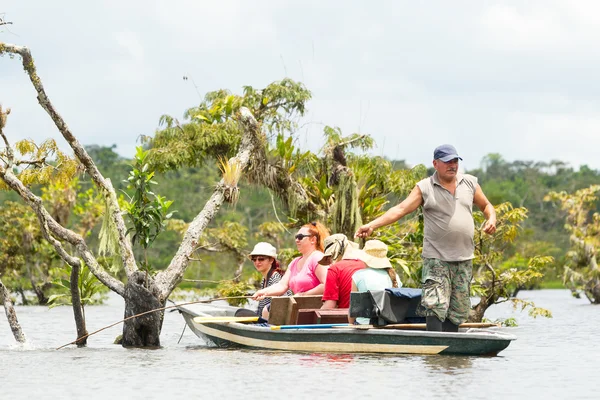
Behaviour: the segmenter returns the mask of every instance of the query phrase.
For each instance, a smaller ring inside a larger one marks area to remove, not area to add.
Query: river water
[[[29,342],[24,346],[16,345],[4,314],[0,313],[0,399],[183,399],[187,397],[208,399],[261,398],[378,398],[387,397],[497,399],[599,399],[597,368],[600,360],[600,306],[591,305],[586,299],[575,299],[565,290],[521,291],[520,297],[552,311],[553,318],[531,318],[526,313],[516,312],[507,304],[493,306],[486,314],[489,319],[515,317],[520,326],[503,329],[519,337],[497,357],[482,357],[390,355],[308,354],[215,349],[208,347],[187,328],[181,336],[185,323],[178,312],[166,313],[161,340],[163,347],[155,350],[127,349],[111,343],[123,328],[118,325],[90,337],[88,348],[67,347],[61,350],[54,349],[73,340],[76,335],[70,307],[17,307],[17,315]],[[122,319],[123,305],[118,297],[111,297],[107,305],[87,308],[86,315],[90,332]]]

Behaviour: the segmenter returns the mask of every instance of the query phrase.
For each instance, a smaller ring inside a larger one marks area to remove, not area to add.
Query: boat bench
[[[291,297],[287,296],[277,297],[273,297],[271,301],[269,317],[269,324],[276,325],[297,325],[299,311],[302,309],[319,309],[322,305],[322,295],[317,295],[315,296],[305,296]]]
[[[326,309],[322,309],[301,309],[299,308],[295,325],[318,324],[327,324],[348,323],[348,314],[349,310],[348,308]]]

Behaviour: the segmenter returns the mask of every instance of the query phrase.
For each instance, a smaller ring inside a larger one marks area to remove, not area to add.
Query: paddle
[[[256,322],[259,320],[259,316],[249,317],[240,317],[218,316],[212,316],[208,317],[194,317],[194,322],[199,323],[206,323],[227,322]]]

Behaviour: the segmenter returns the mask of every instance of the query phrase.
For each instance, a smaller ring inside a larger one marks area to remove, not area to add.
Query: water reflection
[[[350,363],[354,361],[355,355],[351,354],[335,354],[313,353],[308,355],[300,357],[300,361],[304,364],[308,366],[312,365],[329,364],[345,364]]]
[[[424,356],[422,360],[424,366],[433,371],[438,371],[450,375],[463,374],[472,368],[472,357],[462,356],[439,355]]]

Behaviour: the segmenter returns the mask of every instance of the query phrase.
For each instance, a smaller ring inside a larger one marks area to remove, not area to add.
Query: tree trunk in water
[[[482,297],[477,305],[473,306],[469,313],[468,322],[481,322],[484,316],[485,312],[490,306],[493,302],[492,297]]]
[[[77,346],[82,347],[86,346],[88,333],[86,327],[85,317],[84,317],[79,288],[79,277],[80,265],[72,267],[70,277],[70,286],[72,305],[77,332]],[[86,337],[80,340],[78,339],[85,336]]]
[[[16,341],[20,343],[25,343],[26,341],[25,335],[23,333],[17,318],[12,302],[10,298],[10,294],[7,288],[3,284],[0,280],[0,298],[2,298],[7,318],[8,321]]]
[[[600,279],[593,279],[587,283],[585,291],[586,295],[592,304],[600,304]]]
[[[130,317],[148,311],[164,307],[165,302],[159,300],[159,291],[155,284],[154,280],[142,271],[135,271],[128,279],[125,289],[124,297],[125,303],[125,311],[124,318]],[[131,319],[124,322],[122,344],[125,347],[160,347],[160,333],[163,321],[164,311],[159,311]]]
[[[41,305],[47,305],[48,301],[48,297],[45,294],[43,290],[44,290],[42,285],[37,285],[34,281],[33,279],[31,280],[32,288],[38,299],[38,304]]]
[[[23,288],[21,287],[20,287],[15,290],[20,294],[20,295],[22,299],[22,305],[26,306],[30,304],[29,303],[27,299]]]

